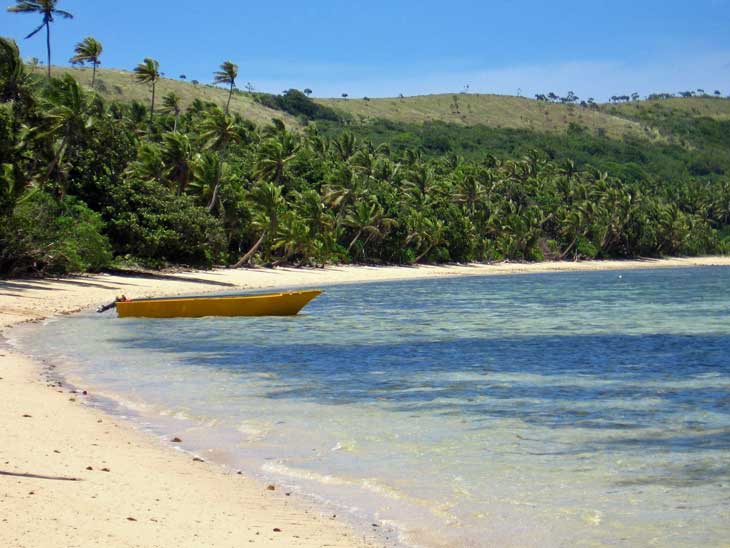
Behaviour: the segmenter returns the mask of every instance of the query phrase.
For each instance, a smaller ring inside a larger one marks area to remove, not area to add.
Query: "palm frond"
[[[36,34],[41,30],[43,29],[43,28],[46,24],[45,20],[41,25],[40,25],[34,30],[26,36],[25,35],[25,39],[29,39],[30,38]]]

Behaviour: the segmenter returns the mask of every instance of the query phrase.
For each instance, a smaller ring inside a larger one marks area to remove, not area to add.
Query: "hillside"
[[[129,102],[138,101],[148,105],[150,100],[150,94],[149,87],[135,81],[132,72],[114,69],[106,69],[98,68],[97,73],[96,86],[99,93],[106,99]],[[229,91],[214,86],[183,81],[166,78],[162,78],[157,85],[157,96],[160,98],[171,90],[181,97],[183,107],[187,107],[195,98],[225,106]],[[235,90],[231,102],[231,111],[239,113],[243,117],[260,124],[269,123],[273,117],[281,119],[288,125],[293,126],[299,125],[295,118],[284,112],[268,108],[254,101],[248,94]],[[92,72],[90,68],[54,67],[54,74],[70,73],[83,84],[89,85]]]
[[[724,122],[730,123],[730,100],[711,97],[695,97],[637,101],[618,104],[604,104],[592,109],[579,106],[544,102],[522,97],[486,94],[440,94],[409,97],[366,99],[318,98],[313,101],[340,114],[348,127],[367,127],[379,120],[411,126],[436,122],[458,127],[524,130],[541,134],[564,135],[570,130],[584,128],[589,135],[614,139],[630,137],[656,143],[674,143],[692,147],[704,147],[706,138],[697,138],[697,125],[706,125],[709,119],[717,124],[704,133],[724,132]],[[147,104],[149,100],[149,87],[135,82],[131,71],[99,68],[97,72],[97,88],[100,94],[109,100],[138,101]],[[272,118],[279,118],[291,127],[301,126],[297,115],[263,105],[247,93],[235,90],[231,102],[231,110],[259,124],[269,123]],[[187,107],[195,98],[223,105],[227,99],[227,90],[207,84],[200,84],[163,77],[158,85],[158,98],[172,90],[181,97],[183,106]],[[56,74],[69,73],[87,85],[91,78],[91,68],[54,67]],[[716,137],[710,140],[716,144],[723,144],[723,140]]]
[[[52,274],[141,264],[154,267],[175,264],[194,266],[262,264],[397,263],[567,259],[730,253],[730,212],[728,178],[730,171],[730,120],[721,118],[725,103],[699,103],[685,109],[643,104],[610,106],[568,106],[520,98],[470,95],[419,97],[392,100],[315,102],[297,89],[278,95],[236,92],[233,108],[254,122],[265,123],[277,117],[290,124],[253,132],[247,120],[222,120],[216,108],[195,108],[173,121],[169,114],[103,105],[89,89],[89,70],[58,69],[76,78],[26,78],[18,49],[5,39],[6,62],[0,66],[0,275]],[[121,101],[149,101],[149,87],[136,84],[129,72],[104,70],[98,76],[102,95]],[[157,97],[174,90],[187,105],[201,99],[223,106],[227,90],[163,79]],[[354,108],[377,110],[371,118],[345,112]]]
[[[611,115],[629,118],[633,118],[645,111],[660,110],[677,115],[696,117],[707,117],[719,120],[730,120],[730,100],[726,98],[706,97],[689,97],[685,98],[673,97],[673,98],[636,101],[617,104],[606,104],[601,106],[602,112]]]
[[[449,94],[377,99],[309,99],[299,91],[278,96],[235,91],[231,103],[231,110],[259,124],[267,124],[274,118],[282,119],[291,129],[315,120],[321,132],[333,138],[350,131],[358,140],[386,143],[395,150],[418,149],[433,157],[453,152],[469,159],[478,159],[488,153],[501,157],[522,156],[531,150],[539,150],[554,159],[572,159],[582,166],[590,165],[626,180],[657,179],[675,181],[697,176],[724,176],[730,169],[730,99],[710,97],[671,98],[596,105],[592,108],[541,101],[521,97],[480,94]],[[131,72],[101,68],[97,75],[97,87],[102,95],[112,100],[149,102],[149,87],[135,83]],[[171,90],[180,96],[184,107],[197,99],[225,105],[228,90],[209,85],[164,78],[158,84],[158,98]],[[71,73],[83,84],[90,83],[90,69],[60,68],[54,70]]]
[[[524,129],[550,133],[563,133],[573,124],[588,127],[593,133],[615,138],[627,136],[646,137],[652,140],[660,139],[659,133],[635,121],[610,113],[576,106],[542,102],[521,97],[485,94],[441,94],[400,98],[366,99],[315,99],[316,103],[347,113],[363,123],[374,119],[380,119],[411,124],[437,121],[464,126],[474,126],[481,125],[496,128]]]

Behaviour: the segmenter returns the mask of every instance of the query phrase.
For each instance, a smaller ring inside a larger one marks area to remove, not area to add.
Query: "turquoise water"
[[[728,546],[730,519],[730,267],[501,276],[333,286],[295,318],[119,319],[111,315],[83,314],[52,322],[41,330],[19,333],[19,345],[58,365],[61,375],[118,403],[113,409],[153,432],[180,435],[189,450],[316,498],[365,526],[374,521],[399,528],[403,543],[437,546]]]

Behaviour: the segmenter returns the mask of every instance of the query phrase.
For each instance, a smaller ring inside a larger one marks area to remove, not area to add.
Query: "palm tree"
[[[229,178],[229,168],[228,164],[224,163],[220,155],[210,151],[205,151],[198,156],[193,166],[192,179],[190,186],[195,189],[200,197],[207,206],[209,213],[218,205],[222,208],[221,200],[219,197],[219,190],[223,182]]]
[[[304,259],[307,259],[307,252],[312,242],[308,224],[294,211],[286,211],[282,217],[277,230],[276,236],[271,249],[282,249],[284,254],[281,258],[275,262],[273,266],[277,266],[288,261],[293,255],[298,254],[302,255]]]
[[[73,15],[67,11],[56,9],[58,0],[16,0],[16,5],[7,8],[8,12],[21,13],[39,13],[43,15],[43,22],[38,27],[25,37],[27,39],[39,32],[45,25],[46,29],[47,57],[47,77],[51,78],[51,56],[50,33],[50,25],[54,20],[54,16],[59,16],[68,19],[73,18]]]
[[[270,236],[276,235],[278,224],[279,214],[285,202],[282,196],[282,191],[283,187],[270,183],[261,183],[252,189],[249,196],[255,213],[253,226],[261,230],[261,234],[259,238],[249,250],[233,267],[238,268],[249,263],[250,260],[269,235]]]
[[[216,106],[209,111],[201,124],[201,138],[204,143],[203,149],[218,151],[221,167],[217,172],[219,177],[215,184],[212,196],[208,206],[208,211],[212,212],[218,201],[218,197],[221,186],[222,180],[220,176],[224,173],[225,163],[229,145],[238,143],[242,140],[241,129],[232,116],[225,114],[220,108]]]
[[[25,69],[24,63],[21,59],[17,44],[12,40],[0,37],[0,102],[14,101],[22,99],[26,100],[30,100],[31,96],[31,80]]]
[[[59,167],[71,142],[85,134],[94,123],[95,118],[92,114],[92,105],[88,93],[85,93],[75,78],[69,74],[65,74],[61,79],[52,79],[44,97],[45,130],[38,136],[52,139],[52,158],[47,167],[46,178],[50,179],[54,172],[60,174]]]
[[[192,168],[195,159],[195,155],[188,135],[176,132],[164,133],[161,149],[161,158],[166,168],[166,179],[176,184],[176,194],[180,195],[184,193],[191,176]]]
[[[138,65],[134,70],[136,80],[140,83],[147,83],[152,85],[152,94],[150,116],[150,123],[153,119],[155,100],[155,92],[156,84],[160,77],[159,68],[159,63],[157,60],[149,58],[145,58],[143,62]]]
[[[262,142],[256,154],[254,170],[254,174],[258,179],[272,181],[277,184],[281,184],[286,178],[286,167],[296,156],[299,146],[294,137],[289,134],[284,134],[281,139],[269,138]]]
[[[91,86],[92,90],[94,88],[96,71],[97,67],[100,63],[100,57],[103,50],[102,44],[94,38],[90,36],[75,45],[75,55],[69,60],[73,64],[91,63],[93,68]]]
[[[163,106],[162,111],[168,114],[174,115],[174,123],[173,132],[176,132],[177,130],[179,118],[181,111],[181,98],[174,92],[170,92],[162,98],[162,102]]]
[[[214,73],[214,84],[225,84],[230,86],[228,98],[225,110],[225,114],[228,114],[232,93],[235,86],[235,81],[238,75],[238,66],[230,61],[226,61],[219,66],[221,70]]]
[[[344,225],[356,231],[355,235],[350,242],[347,249],[348,254],[364,233],[368,233],[368,236],[360,248],[364,258],[366,245],[374,238],[380,239],[384,237],[387,233],[395,224],[394,220],[386,217],[383,209],[374,195],[369,201],[362,200],[357,202],[344,219]]]

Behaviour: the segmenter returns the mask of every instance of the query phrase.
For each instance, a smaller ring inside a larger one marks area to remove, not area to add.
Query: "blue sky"
[[[250,81],[257,90],[278,92],[291,87],[312,89],[317,96],[387,96],[462,91],[467,84],[471,92],[529,95],[552,91],[562,95],[571,90],[581,97],[603,100],[612,95],[702,88],[730,95],[730,0],[632,0],[572,2],[565,4],[532,0],[452,1],[377,0],[345,2],[315,0],[299,1],[206,3],[198,0],[59,0],[58,6],[75,14],[74,20],[57,20],[52,29],[54,64],[67,64],[76,42],[90,34],[104,44],[103,66],[130,70],[145,57],[156,57],[166,75],[210,82],[214,70],[225,59],[239,64],[240,87]],[[45,59],[44,35],[23,39],[40,21],[38,16],[7,13],[4,8],[0,13],[0,34],[17,39],[23,56]],[[3,7],[14,4],[13,0],[0,0]]]

